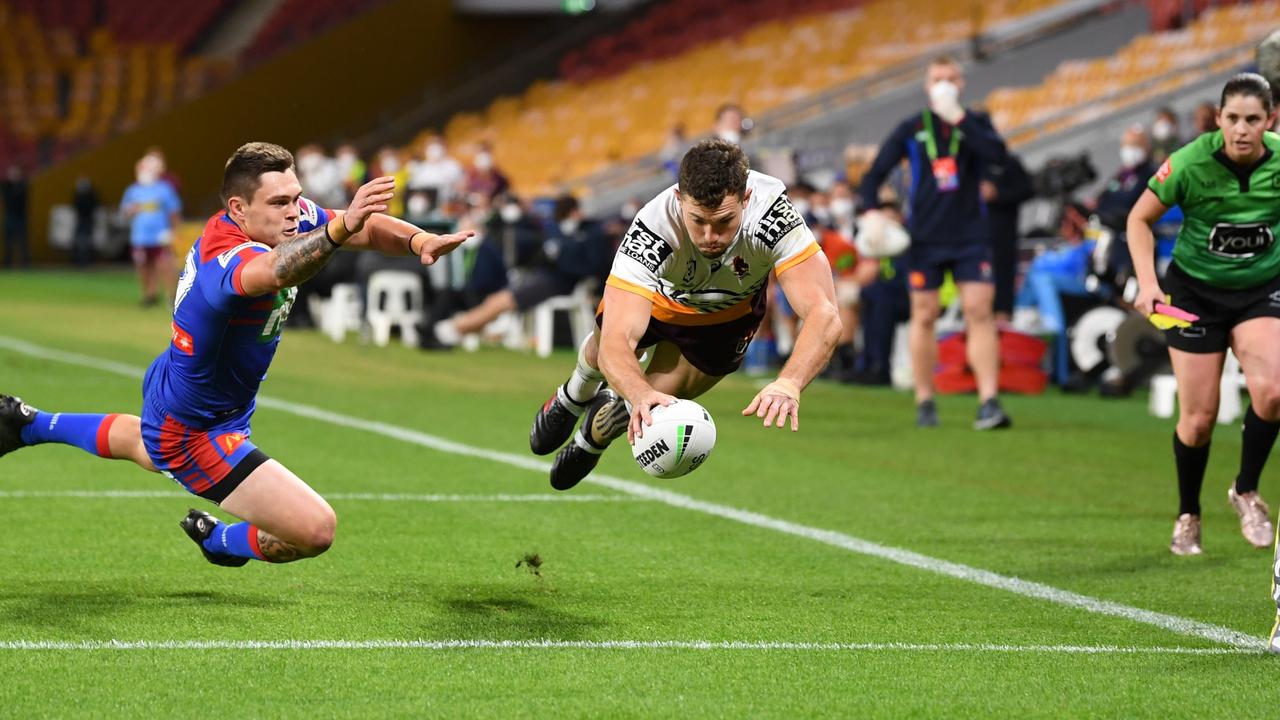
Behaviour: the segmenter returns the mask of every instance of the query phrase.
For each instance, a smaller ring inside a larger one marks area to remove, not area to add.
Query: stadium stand
[[[257,63],[292,46],[299,41],[327,29],[372,7],[383,0],[285,0],[262,26],[242,56],[242,60],[247,64]]]

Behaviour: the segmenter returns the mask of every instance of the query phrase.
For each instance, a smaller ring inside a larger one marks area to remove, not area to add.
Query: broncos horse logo
[[[731,268],[732,270],[739,280],[742,280],[750,270],[748,262],[742,256],[736,256],[732,259]]]

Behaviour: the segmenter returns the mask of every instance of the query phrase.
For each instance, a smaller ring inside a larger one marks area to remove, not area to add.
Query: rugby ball
[[[858,219],[855,246],[861,256],[872,258],[882,258],[898,256],[910,246],[910,237],[903,226],[882,212],[868,212]]]
[[[691,400],[679,399],[670,405],[654,407],[651,411],[652,425],[642,426],[642,434],[636,438],[632,448],[633,455],[640,467],[650,475],[662,478],[673,478],[685,475],[705,463],[716,442],[716,427],[710,413],[699,404]]]

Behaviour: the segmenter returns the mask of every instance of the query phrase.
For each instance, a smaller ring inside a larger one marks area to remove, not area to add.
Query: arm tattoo
[[[325,225],[278,245],[272,250],[276,255],[273,268],[275,276],[285,287],[297,286],[317,274],[336,250],[333,244],[327,239]]]
[[[300,550],[269,534],[259,529],[258,534],[258,541],[259,549],[266,561],[274,563],[287,563],[306,557]]]

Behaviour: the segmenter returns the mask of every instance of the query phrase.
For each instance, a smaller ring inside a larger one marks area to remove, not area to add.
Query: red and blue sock
[[[246,522],[231,524],[220,522],[203,542],[202,545],[208,552],[258,560],[265,560],[258,545],[258,529],[250,523]]]
[[[47,443],[58,443],[76,446],[87,452],[103,458],[111,458],[109,443],[109,435],[110,427],[119,416],[118,414],[80,414],[37,412],[35,419],[20,430],[21,440],[28,445]]]

